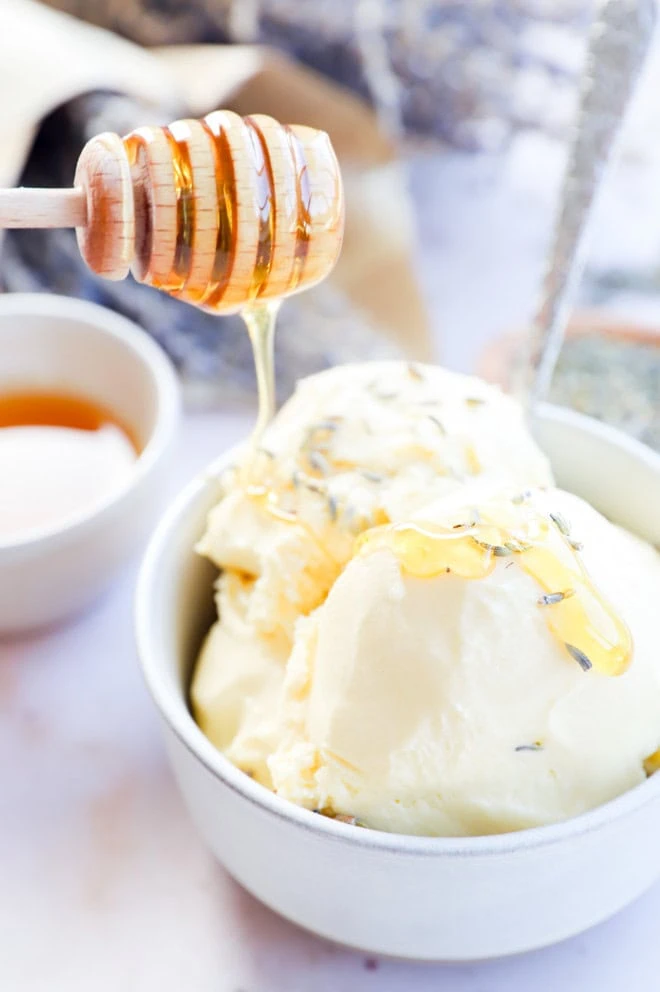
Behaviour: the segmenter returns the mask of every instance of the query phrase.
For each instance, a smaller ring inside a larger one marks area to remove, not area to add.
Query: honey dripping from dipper
[[[324,278],[337,259],[343,230],[343,196],[336,158],[326,135],[308,128],[283,126],[263,114],[243,119],[221,110],[200,121],[178,121],[166,128],[140,128],[124,139],[136,196],[136,226],[143,234],[135,239],[134,272],[139,279],[203,309],[217,313],[241,312],[249,334],[255,363],[258,392],[258,419],[250,442],[254,453],[274,412],[275,400],[273,357],[274,328],[281,299]]]

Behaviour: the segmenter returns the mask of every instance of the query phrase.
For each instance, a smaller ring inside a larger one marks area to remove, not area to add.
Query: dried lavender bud
[[[537,601],[539,606],[547,606],[554,605],[561,602],[573,594],[573,589],[570,590],[541,595]]]
[[[550,518],[562,535],[568,537],[570,533],[570,526],[567,520],[559,513],[549,513]]]
[[[589,671],[593,666],[589,658],[578,648],[566,642],[565,645],[567,651],[579,664],[583,671]]]
[[[432,421],[438,429],[442,435],[446,435],[446,429],[440,420],[433,414],[427,414],[428,419]]]
[[[375,483],[382,483],[385,477],[382,474],[368,470],[361,470],[360,473],[365,480]]]
[[[331,470],[330,464],[323,454],[320,451],[312,450],[307,453],[307,459],[313,470],[318,471],[321,475],[326,476],[330,474]]]
[[[338,514],[338,502],[335,496],[331,494],[328,494],[327,501],[328,509],[331,520],[334,522],[337,520]]]

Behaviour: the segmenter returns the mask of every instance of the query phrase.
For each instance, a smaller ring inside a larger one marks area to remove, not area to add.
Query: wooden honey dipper
[[[214,312],[232,313],[250,304],[282,298],[322,280],[334,266],[341,247],[344,222],[343,190],[339,167],[328,136],[322,131],[299,125],[282,125],[264,114],[242,118],[230,111],[215,111],[201,120],[180,120],[166,127],[140,127],[123,138],[108,132],[91,139],[80,153],[72,189],[0,189],[0,228],[75,227],[80,251],[90,270],[106,278],[119,281],[131,270],[136,279]]]

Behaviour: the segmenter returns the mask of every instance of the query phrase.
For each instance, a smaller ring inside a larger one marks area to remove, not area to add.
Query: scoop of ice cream
[[[660,744],[660,655],[657,644],[657,591],[660,586],[660,557],[651,547],[616,527],[576,497],[555,490],[508,499],[505,517],[501,517],[502,498],[484,504],[482,492],[473,502],[468,492],[436,502],[418,513],[410,528],[385,528],[368,535],[319,608],[298,623],[287,670],[275,751],[268,762],[277,793],[306,807],[354,817],[372,827],[400,833],[455,836],[497,833],[559,821],[601,804],[644,780],[644,761]],[[635,647],[629,668],[630,636]]]
[[[223,569],[237,570],[254,579],[247,613],[250,626],[257,635],[285,637],[291,646],[295,622],[321,604],[352,553],[355,536],[376,524],[406,519],[424,503],[456,491],[473,478],[516,485],[551,485],[552,479],[548,463],[528,433],[519,405],[496,389],[479,380],[434,367],[386,361],[336,368],[304,380],[265,434],[261,451],[248,470],[238,468],[224,478],[226,494],[209,516],[207,530],[197,549]]]
[[[288,652],[277,638],[256,635],[248,617],[251,583],[239,574],[227,572],[220,576],[217,589],[218,610],[223,619],[214,624],[204,642],[196,667],[191,690],[191,703],[197,723],[212,743],[245,771],[266,786],[272,785],[266,761],[277,743],[277,716],[284,666]]]
[[[496,389],[474,379],[435,368],[397,363],[377,363],[334,369],[303,381],[269,428],[256,459],[225,474],[222,480],[224,495],[210,515],[199,549],[222,569],[217,592],[219,620],[206,640],[192,683],[191,698],[196,719],[207,735],[232,761],[267,785],[271,784],[266,759],[277,744],[276,705],[297,622],[320,606],[353,553],[356,535],[375,525],[406,518],[424,501],[460,490],[467,478],[548,485],[552,479],[546,460],[527,433],[519,406]]]

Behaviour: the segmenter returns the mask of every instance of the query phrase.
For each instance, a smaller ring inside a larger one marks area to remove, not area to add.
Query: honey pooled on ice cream
[[[299,622],[280,703],[277,745],[267,763],[278,794],[306,806],[351,814],[369,826],[400,833],[456,836],[498,833],[556,822],[595,807],[644,780],[644,762],[660,742],[660,670],[654,614],[654,590],[660,589],[660,558],[655,550],[613,525],[577,497],[552,489],[530,494],[522,506],[511,505],[510,528],[504,545],[489,525],[475,530],[469,513],[497,516],[503,503],[499,494],[492,503],[479,491],[475,503],[446,499],[425,508],[398,534],[369,533],[319,609]],[[570,539],[560,532],[552,517],[571,523]],[[482,539],[486,532],[499,542],[485,549]],[[542,579],[551,571],[553,590]],[[446,536],[456,526],[459,538]],[[579,539],[581,551],[568,544]]]

